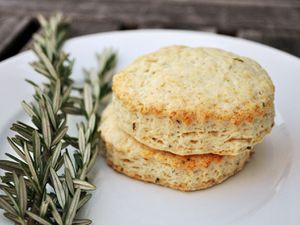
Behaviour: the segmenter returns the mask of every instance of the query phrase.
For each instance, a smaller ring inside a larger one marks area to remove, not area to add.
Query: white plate
[[[159,30],[141,30],[137,31],[114,32],[91,35],[73,39],[67,42],[66,49],[77,60],[73,76],[77,79],[82,79],[81,66],[89,67],[95,65],[94,54],[111,45],[118,50],[119,58],[118,68],[121,68],[138,56],[155,50],[163,46],[174,44],[183,44],[193,46],[208,46],[221,48],[256,59],[270,74],[276,87],[276,93],[277,123],[271,135],[266,138],[264,142],[256,147],[257,153],[243,171],[225,182],[210,189],[189,193],[185,193],[131,179],[115,172],[107,166],[103,160],[99,158],[94,174],[94,182],[98,187],[90,201],[82,211],[81,215],[92,219],[96,225],[181,225],[186,224],[190,225],[259,224],[285,225],[300,224],[300,154],[299,149],[300,119],[300,104],[299,100],[300,92],[300,60],[286,53],[257,43],[229,37],[199,32]],[[26,118],[21,110],[20,103],[21,99],[30,99],[32,88],[24,82],[24,77],[36,80],[40,79],[27,64],[35,58],[31,52],[25,52],[0,63],[0,142],[1,154],[9,149],[5,140],[6,136],[11,134],[8,130],[11,123],[16,120],[22,120]],[[11,224],[1,217],[1,224]]]

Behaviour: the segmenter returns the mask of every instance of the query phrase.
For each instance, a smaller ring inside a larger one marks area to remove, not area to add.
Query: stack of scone
[[[271,130],[274,123],[274,87],[271,80],[265,70],[253,60],[218,49],[208,48],[193,48],[182,46],[170,46],[141,57],[113,77],[113,100],[104,112],[100,129],[102,138],[106,146],[106,157],[108,165],[120,172],[133,178],[185,191],[191,191],[206,188],[219,183],[241,170],[252,154],[254,145],[260,142]]]

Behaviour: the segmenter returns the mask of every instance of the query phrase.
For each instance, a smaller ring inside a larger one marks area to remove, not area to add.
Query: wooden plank
[[[67,15],[84,18],[99,18],[109,20],[115,20],[122,24],[141,24],[145,21],[167,21],[171,22],[175,25],[182,26],[182,24],[196,24],[199,26],[210,26],[217,27],[222,30],[236,31],[241,28],[252,29],[263,28],[271,28],[276,27],[280,29],[296,29],[300,30],[300,5],[295,3],[288,5],[262,5],[256,4],[252,5],[232,4],[226,4],[225,1],[221,1],[217,4],[213,4],[207,1],[183,2],[185,1],[165,1],[162,3],[157,1],[149,2],[146,5],[144,0],[140,2],[136,1],[105,1],[101,2],[93,1],[81,1],[77,0],[69,1],[47,0],[43,1],[31,0],[27,0],[25,5],[22,0],[0,0],[0,13],[12,13],[22,15],[34,14],[38,13],[49,14],[55,11],[61,10]]]
[[[102,1],[94,0],[83,1],[79,0],[26,0],[26,5],[23,0],[0,0],[0,53],[3,52],[7,55],[9,51],[16,53],[19,48],[16,44],[24,44],[24,35],[27,39],[32,33],[32,17],[39,13],[46,15],[52,14],[57,11],[63,11],[66,16],[74,17],[71,29],[71,36],[76,36],[91,33],[121,29],[160,28],[202,30],[247,38],[265,43],[290,52],[299,56],[298,44],[300,29],[300,0],[263,0],[157,0],[141,0],[137,1],[127,0],[106,0]],[[283,35],[282,31],[291,32],[294,35]],[[265,31],[276,30],[280,31],[271,33]],[[22,18],[30,18],[27,22]]]
[[[81,18],[75,17],[70,19],[73,21],[71,22],[70,37],[80,36],[81,35],[95,33],[109,31],[118,30],[121,28],[121,24],[118,22],[111,20],[100,19],[94,18]]]
[[[14,16],[5,17],[1,16],[0,19],[0,61],[13,55],[17,53],[28,41],[31,37],[32,33],[36,30],[37,26],[34,22],[32,18],[28,17],[12,17]]]
[[[274,29],[272,30],[263,30],[265,31],[257,30],[240,30],[237,34],[237,36],[243,38],[263,43],[274,47],[290,53],[300,57],[300,32],[291,31]]]
[[[212,26],[199,25],[194,23],[189,23],[183,24],[185,23],[178,24],[168,21],[154,21],[148,20],[150,21],[145,21],[141,22],[138,24],[123,24],[123,26],[121,27],[123,30],[130,29],[138,29],[136,28],[143,29],[155,28],[174,29],[193,30],[203,31],[208,32],[215,33],[217,32],[217,28]]]
[[[4,50],[10,41],[11,36],[13,33],[11,35],[11,27],[13,27],[17,25],[18,24],[18,20],[17,19],[12,17],[8,18],[6,18],[0,17],[0,41],[1,39],[0,46],[0,54]]]
[[[117,23],[113,21],[101,20],[86,19],[78,18],[70,18],[71,22],[70,30],[68,33],[68,38],[75,37],[83,35],[101,32],[111,31],[120,29],[120,24]],[[31,44],[32,44],[32,38],[22,49],[22,51],[27,50],[29,49]]]
[[[232,5],[261,6],[275,6],[280,7],[295,6],[299,6],[300,4],[299,0],[283,0],[285,1],[279,0],[151,0],[151,2],[158,2],[162,3],[167,2],[174,2],[187,4],[188,3],[207,3],[215,5],[221,4],[219,5]],[[110,2],[114,1],[115,2],[132,2],[132,0],[111,0]],[[147,0],[138,0],[141,2],[145,2],[149,3],[149,1]]]
[[[150,0],[138,0],[138,2],[152,4],[153,3],[159,3],[163,4],[168,3],[178,3],[182,4],[199,3],[204,3],[214,5],[234,5],[255,6],[261,6],[265,7],[266,6],[287,7],[296,7],[300,5],[300,1],[298,0],[283,0],[285,1],[279,0],[151,0],[151,2],[148,1]],[[92,2],[94,2],[100,5],[104,3],[119,3],[126,2],[128,3],[137,2],[136,0],[100,0],[102,1],[96,0],[87,0],[89,1],[85,1],[85,3]],[[76,2],[76,0],[63,0],[66,4]],[[43,2],[47,1],[49,2],[53,2],[54,4],[62,0],[45,0]],[[10,1],[11,0],[0,0],[0,1],[4,4]],[[42,5],[42,2],[38,0],[35,0],[36,3],[41,3]],[[23,0],[19,0],[19,2],[23,2]],[[79,1],[81,0],[77,0],[77,2]]]

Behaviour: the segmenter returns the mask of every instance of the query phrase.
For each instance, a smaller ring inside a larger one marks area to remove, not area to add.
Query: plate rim
[[[161,29],[143,28],[145,29],[127,30],[118,30],[102,32],[98,32],[89,34],[85,34],[67,39],[65,45],[64,43],[64,47],[74,41],[77,41],[83,38],[93,38],[97,36],[120,34],[145,33],[145,32],[152,33],[161,33],[170,32],[174,33],[199,34],[206,36],[219,37],[234,41],[235,40],[241,41],[245,43],[245,44],[249,44],[254,45],[265,48],[267,50],[273,51],[277,53],[277,54],[281,54],[287,57],[289,57],[293,60],[298,60],[299,64],[300,62],[300,57],[297,56],[290,53],[262,43],[251,40],[246,39],[239,37],[237,37],[221,34],[209,32],[193,30],[173,29]],[[28,54],[28,53],[32,53],[32,50],[25,50],[14,55],[1,61],[0,64],[9,62],[10,61],[17,57]]]
[[[95,38],[106,35],[111,35],[123,33],[129,33],[131,34],[143,32],[155,33],[153,32],[160,33],[168,33],[168,32],[192,34],[201,35],[207,36],[205,37],[209,38],[210,36],[215,37],[219,37],[234,41],[238,41],[251,47],[252,44],[252,46],[256,46],[265,50],[271,51],[281,57],[282,56],[286,58],[288,60],[292,60],[298,63],[300,62],[298,57],[292,55],[283,51],[263,44],[252,41],[247,40],[240,38],[223,35],[206,32],[196,31],[179,30],[167,29],[141,29],[141,30],[119,31],[111,31],[109,32],[97,33],[86,35],[75,37],[67,40],[66,45],[63,47],[69,47],[69,44],[73,44],[72,42],[76,41],[80,41],[81,39],[88,38]],[[32,56],[32,51],[28,50],[27,51],[20,53],[1,62],[0,61],[0,66],[4,63],[9,62],[14,63],[14,60],[18,60],[19,57],[26,57],[27,54],[31,54],[29,55]]]

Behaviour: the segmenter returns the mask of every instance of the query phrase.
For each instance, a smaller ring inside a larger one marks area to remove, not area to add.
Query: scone
[[[187,155],[211,153],[225,155],[235,155],[243,153],[261,141],[270,132],[274,122],[274,86],[266,71],[257,63],[251,59],[218,49],[210,48],[193,48],[182,46],[173,46],[160,49],[156,52],[140,57],[127,67],[113,77],[113,102],[114,108],[120,128],[140,142],[155,149],[163,150],[181,155]]]
[[[158,184],[183,191],[192,191],[207,188],[222,182],[242,169],[250,157],[252,152],[251,150],[246,150],[235,156],[225,156],[210,154],[183,156],[176,155],[165,151],[155,150],[140,143],[123,131],[118,128],[115,116],[111,106],[104,111],[102,118],[102,123],[100,127],[101,135],[106,147],[106,159],[108,164],[117,171],[136,179]]]

